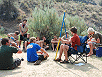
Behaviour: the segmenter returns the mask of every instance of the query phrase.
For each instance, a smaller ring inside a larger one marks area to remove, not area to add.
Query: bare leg
[[[68,61],[68,57],[67,52],[69,48],[69,46],[68,45],[64,45],[63,51],[64,51],[65,56],[65,60]]]
[[[93,53],[93,47],[92,42],[89,42],[88,44],[90,48],[89,56],[91,56]]]
[[[52,43],[52,46],[54,52],[54,43]]]
[[[27,41],[25,41],[25,50],[27,50]]]
[[[42,49],[43,47],[43,42],[40,43],[41,47]]]
[[[19,41],[17,39],[16,44],[17,42],[17,47],[19,45]]]
[[[63,46],[65,45],[61,44],[60,49],[59,58],[60,60],[63,52]]]
[[[55,52],[57,49],[58,43],[55,48]]]

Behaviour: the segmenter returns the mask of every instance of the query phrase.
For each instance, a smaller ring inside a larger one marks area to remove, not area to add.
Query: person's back
[[[0,48],[0,69],[11,69],[12,68],[13,60],[13,56],[12,58],[13,52],[17,53],[17,52],[16,48],[11,47],[6,45],[2,45]]]
[[[95,32],[94,37],[97,41],[98,37],[100,40],[100,44],[102,44],[102,34],[96,31]]]
[[[75,44],[80,45],[80,39],[79,36],[76,34],[73,35],[73,37],[71,39],[72,40],[72,46],[74,49],[77,50],[77,46],[75,46]],[[75,46],[75,47],[74,46]]]
[[[27,61],[32,62],[38,60],[38,56],[36,52],[38,52],[36,51],[41,49],[41,48],[38,44],[32,43],[30,43],[27,47]]]
[[[39,65],[43,59],[44,60],[48,58],[46,57],[50,57],[49,56],[46,51],[37,44],[36,43],[36,38],[35,37],[31,37],[30,39],[30,43],[27,47],[27,61],[30,62],[35,62],[34,65]],[[38,55],[37,53],[41,53],[42,55]],[[37,52],[40,50],[42,52]],[[43,52],[44,54],[42,54]]]
[[[23,52],[15,47],[9,46],[10,44],[10,42],[8,38],[3,38],[1,42],[2,44],[2,46],[0,48],[0,69],[12,69],[16,67],[17,66],[12,66],[15,65],[13,61],[13,56],[12,58],[14,52],[15,53],[19,53]]]

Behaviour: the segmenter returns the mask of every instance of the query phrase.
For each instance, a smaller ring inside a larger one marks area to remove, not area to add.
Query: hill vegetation
[[[53,8],[57,11],[59,18],[61,15],[62,17],[64,12],[66,9],[66,15],[72,16],[76,16],[77,15],[80,19],[84,19],[85,20],[85,24],[86,26],[90,26],[94,27],[98,30],[101,30],[102,24],[102,6],[99,5],[100,2],[101,4],[101,0],[94,1],[92,0],[72,0],[74,1],[68,0],[28,0],[30,1],[24,0],[15,0],[14,2],[10,0],[3,0],[3,1],[1,0],[0,7],[0,24],[2,24],[7,31],[7,33],[10,32],[15,32],[13,31],[18,30],[18,25],[21,21],[22,19],[27,18],[29,19],[32,18],[33,14],[35,10],[35,8],[42,9],[43,11],[44,7],[47,7],[49,9]],[[60,22],[62,22],[61,20]],[[11,8],[8,8],[9,7]]]

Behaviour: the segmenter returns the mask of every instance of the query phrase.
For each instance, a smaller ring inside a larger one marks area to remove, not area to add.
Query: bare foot
[[[88,54],[87,57],[91,56],[93,54]]]

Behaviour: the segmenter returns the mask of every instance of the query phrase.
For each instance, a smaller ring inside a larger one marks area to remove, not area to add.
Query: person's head
[[[95,31],[93,28],[89,27],[87,31],[88,35],[93,35]]]
[[[36,37],[36,40],[39,41],[41,39],[38,37]]]
[[[69,34],[69,32],[67,30],[65,34]]]
[[[57,36],[55,34],[54,39],[57,39]]]
[[[76,27],[72,27],[70,30],[72,34],[75,33],[76,35],[77,31],[77,28]]]
[[[31,37],[30,36],[30,33],[27,33],[27,38]]]
[[[35,43],[36,42],[36,38],[35,37],[31,37],[30,39],[30,43]]]
[[[23,21],[23,24],[26,24],[27,20],[25,18]]]
[[[65,36],[67,33],[67,38],[69,33],[67,30],[65,34],[64,32]]]
[[[19,35],[19,31],[15,31],[15,34],[18,35]]]
[[[3,45],[10,45],[10,42],[8,38],[2,38],[1,43]]]
[[[45,36],[44,35],[42,39],[45,40],[46,40]]]

